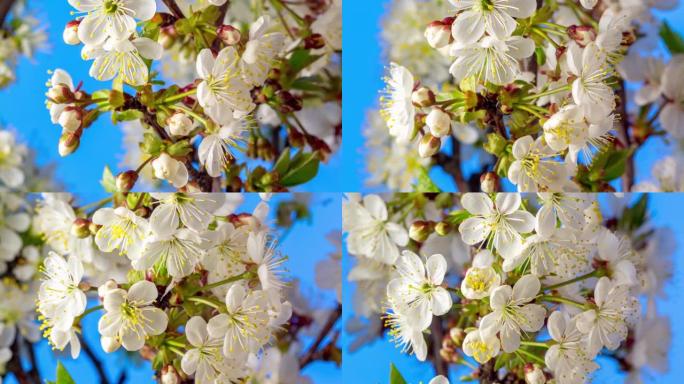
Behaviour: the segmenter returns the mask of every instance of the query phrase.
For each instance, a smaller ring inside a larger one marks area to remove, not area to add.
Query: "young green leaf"
[[[407,384],[406,380],[404,378],[401,374],[397,369],[393,363],[390,363],[390,384]]]

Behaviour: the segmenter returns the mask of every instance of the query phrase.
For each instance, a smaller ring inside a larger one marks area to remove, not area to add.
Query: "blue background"
[[[684,325],[680,320],[684,314],[684,295],[680,295],[684,288],[684,241],[684,225],[681,220],[684,204],[684,194],[660,194],[649,194],[652,227],[668,227],[673,230],[678,247],[672,258],[674,267],[672,280],[665,287],[667,298],[657,301],[658,312],[670,318],[672,329],[672,343],[669,355],[670,369],[666,374],[655,376],[644,376],[645,383],[681,383],[684,376],[684,367],[681,363],[684,359]],[[416,384],[421,381],[425,384],[435,375],[431,363],[421,363],[412,355],[402,354],[388,338],[377,340],[354,353],[348,353],[348,347],[353,338],[346,336],[344,340],[345,351],[343,376],[346,383],[388,383],[390,363],[394,363],[410,384]],[[594,374],[594,383],[607,383],[613,380],[622,384],[625,375],[619,372],[618,367],[613,361],[604,358],[598,361],[602,368]],[[352,285],[346,284],[343,293],[344,319],[352,318],[352,301],[354,290]],[[460,366],[458,370],[452,370],[451,383],[457,382],[459,376],[470,373],[468,369]],[[350,257],[344,248],[343,276],[347,275],[351,266]]]
[[[372,0],[370,1],[347,1],[343,15],[345,36],[343,46],[344,56],[343,81],[343,120],[345,125],[343,155],[347,166],[343,167],[345,191],[377,191],[382,190],[375,187],[370,188],[364,183],[368,176],[363,152],[365,140],[362,133],[367,111],[376,108],[380,91],[385,87],[382,78],[388,62],[384,57],[380,37],[381,28],[380,21],[391,1]],[[651,167],[669,151],[661,138],[652,138],[640,150],[635,158],[637,182],[651,179]],[[676,31],[683,33],[684,9],[681,3],[676,10],[665,12],[655,12],[656,16],[666,19]],[[451,177],[439,169],[434,169],[430,174],[436,184],[444,191],[457,191]],[[465,162],[464,173],[468,174],[474,168]],[[506,190],[511,190],[512,185],[508,182]]]
[[[109,112],[99,118],[97,122],[84,132],[80,147],[77,152],[65,158],[60,158],[57,149],[62,127],[51,123],[49,113],[44,104],[47,89],[45,85],[51,76],[47,71],[62,68],[71,74],[76,86],[81,80],[87,93],[112,86],[110,82],[101,82],[87,76],[92,62],[81,60],[81,46],[68,46],[62,40],[63,27],[74,17],[70,13],[75,10],[64,0],[30,0],[28,5],[43,25],[47,24],[49,49],[36,55],[33,60],[22,59],[18,66],[16,83],[0,92],[0,124],[10,127],[19,133],[20,139],[37,152],[37,158],[40,164],[55,164],[58,178],[64,185],[66,190],[90,198],[100,198],[98,184],[105,166],[109,165],[116,174],[123,156],[123,152],[121,125],[112,125]],[[297,191],[325,192],[336,191],[343,191],[342,179],[338,177],[342,163],[339,152],[326,164],[322,164],[318,176],[312,181],[298,188]]]
[[[334,292],[319,290],[315,284],[315,266],[318,261],[328,258],[327,254],[335,250],[325,237],[331,231],[341,231],[341,195],[320,193],[311,196],[311,204],[312,218],[310,222],[299,222],[282,241],[280,248],[283,254],[290,257],[285,265],[291,276],[300,279],[302,290],[311,305],[321,308],[334,308],[337,304]],[[85,338],[102,361],[111,382],[115,383],[122,369],[127,369],[127,383],[154,383],[151,366],[146,362],[132,364],[133,360],[127,359],[122,349],[112,354],[105,354],[100,347],[97,325],[100,315],[92,314],[84,319]],[[41,341],[37,349],[37,355],[41,377],[45,379],[54,380],[57,361],[61,361],[74,378],[77,384],[96,383],[96,371],[83,351],[77,360],[72,360],[67,349],[65,353],[54,354],[47,342]],[[313,379],[314,383],[335,384],[341,383],[340,370],[334,363],[322,362],[315,362],[306,367],[303,373]],[[257,194],[249,194],[237,211],[250,213],[260,200]],[[270,218],[274,220],[277,201],[291,200],[292,194],[281,194],[273,197],[270,204],[272,208]],[[303,352],[312,341],[308,337],[302,348]],[[11,378],[5,383],[16,384],[15,378]],[[90,302],[89,306],[96,305]]]

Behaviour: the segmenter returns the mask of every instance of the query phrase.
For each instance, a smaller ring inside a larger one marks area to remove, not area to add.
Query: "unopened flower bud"
[[[59,145],[58,149],[60,156],[64,157],[69,155],[76,151],[80,144],[80,134],[77,132],[69,132],[62,134],[59,141]]]
[[[137,181],[139,176],[137,172],[132,170],[128,170],[130,171],[123,172],[118,175],[116,179],[116,187],[119,192],[129,192],[134,186]]]
[[[320,49],[324,47],[325,45],[325,41],[322,35],[320,34],[315,33],[305,38],[304,42],[305,44],[305,49]]]
[[[113,337],[102,336],[100,342],[101,340],[101,345],[103,350],[107,353],[111,353],[114,352],[120,348],[121,344]]]
[[[524,369],[525,371],[525,382],[528,384],[543,384],[547,381],[544,373],[538,365],[530,363],[526,364]]]
[[[108,280],[98,288],[98,295],[102,300],[109,292],[118,288],[118,284],[115,280],[111,279],[109,280]]]
[[[482,192],[489,193],[493,193],[499,191],[499,178],[497,174],[493,172],[488,172],[480,176],[480,187]]]
[[[162,368],[161,375],[161,384],[178,384],[182,381],[180,377],[172,365],[167,365]]]
[[[451,29],[451,25],[447,25],[441,21],[433,21],[427,28],[424,34],[430,46],[436,49],[442,48],[450,43],[452,36]]]
[[[430,134],[425,134],[421,139],[419,145],[418,151],[420,156],[424,158],[431,157],[439,151],[441,147],[441,141],[439,138],[435,137]]]
[[[456,327],[449,329],[449,335],[453,343],[459,348],[462,344],[466,335],[465,331],[463,329]]]
[[[157,41],[164,49],[168,49],[172,47],[176,40],[177,34],[176,29],[174,25],[170,25],[162,28],[161,27],[159,37]]]
[[[569,37],[577,42],[577,44],[583,47],[596,39],[596,33],[592,26],[581,26],[573,25],[569,27],[568,26],[567,30]]]
[[[433,108],[429,113],[426,118],[426,124],[429,128],[432,135],[436,137],[443,137],[449,135],[451,128],[451,116],[442,110],[437,108]]]
[[[63,32],[63,39],[66,44],[71,45],[77,45],[81,43],[81,42],[78,36],[78,29],[80,22],[79,20],[73,20],[68,22]]]
[[[75,100],[75,96],[72,92],[68,85],[59,83],[61,84],[54,84],[48,91],[47,95],[49,99],[58,104],[63,104],[68,103]]]
[[[170,133],[174,136],[186,136],[192,131],[193,127],[193,122],[186,114],[178,112],[172,115],[167,121],[169,127]]]
[[[82,239],[90,236],[91,234],[89,228],[90,221],[86,219],[82,218],[76,218],[72,224],[70,231],[72,235],[78,238]]]
[[[432,106],[435,102],[435,96],[433,92],[429,88],[425,87],[420,87],[412,93],[412,102],[415,106],[422,107],[427,107]]]
[[[83,111],[78,107],[70,106],[65,108],[62,112],[59,117],[58,122],[62,127],[64,131],[69,132],[75,132],[81,127],[83,119]]]
[[[451,225],[448,223],[443,221],[438,223],[435,226],[435,232],[440,236],[444,236],[448,235],[451,231]]]
[[[412,223],[409,230],[409,237],[417,242],[424,242],[432,232],[434,228],[434,222],[419,220]]]
[[[236,28],[230,25],[220,25],[217,30],[217,35],[220,40],[226,45],[231,46],[239,43],[241,39],[241,35],[240,31]]]

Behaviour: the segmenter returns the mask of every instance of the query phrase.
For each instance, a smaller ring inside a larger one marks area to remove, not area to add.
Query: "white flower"
[[[376,195],[368,195],[363,197],[363,201],[348,200],[343,207],[343,224],[348,232],[347,245],[350,253],[367,257],[389,264],[393,264],[399,256],[399,250],[397,246],[405,246],[409,240],[407,231],[401,225],[388,221],[387,207],[380,197]]]
[[[266,232],[250,232],[248,236],[246,257],[248,262],[256,266],[259,279],[263,289],[267,289],[274,288],[279,289],[284,287],[282,263],[286,260],[275,253],[276,241],[270,238]]]
[[[385,78],[386,87],[380,100],[382,105],[381,117],[385,120],[391,136],[395,137],[399,143],[406,143],[410,141],[414,133],[415,117],[415,108],[412,101],[412,97],[414,85],[414,78],[409,70],[395,63],[391,63],[388,74]]]
[[[61,330],[55,327],[49,330],[49,343],[56,349],[62,352],[68,344],[70,347],[70,354],[73,359],[77,359],[80,354],[81,348],[81,343],[75,329],[71,328],[67,330]],[[50,326],[49,320],[45,323],[49,328]]]
[[[589,257],[592,247],[581,239],[571,230],[563,228],[558,229],[549,236],[543,236],[535,234],[525,239],[525,245],[523,250],[518,256],[505,259],[503,265],[503,270],[508,273],[521,265],[525,260],[529,260],[532,273],[537,276],[555,275],[570,278],[574,277],[581,272],[585,272],[589,264]]]
[[[464,44],[473,43],[479,40],[485,32],[498,39],[503,40],[511,35],[516,28],[517,24],[514,18],[519,18],[523,19],[532,15],[536,9],[536,2],[533,0],[488,0],[484,1],[464,0],[448,0],[458,11],[465,10],[457,16],[452,25],[452,35],[456,41]]]
[[[494,258],[490,251],[485,249],[479,252],[474,258],[472,267],[468,269],[464,278],[461,284],[461,293],[468,299],[473,300],[477,300],[490,296],[491,292],[501,284],[501,277],[492,266]]]
[[[241,58],[240,67],[244,79],[247,84],[254,86],[262,86],[276,57],[282,49],[285,41],[285,36],[279,32],[267,33],[270,26],[270,21],[268,16],[261,16],[250,26],[249,39],[245,46],[245,50]]]
[[[493,311],[481,319],[479,329],[483,334],[495,336],[498,332],[504,352],[511,353],[518,349],[520,345],[521,332],[535,332],[540,330],[544,324],[544,320],[547,312],[543,306],[536,304],[527,304],[534,299],[542,286],[538,279],[533,275],[525,275],[517,281],[513,288],[507,285],[496,288],[490,295],[490,305]]]
[[[4,202],[0,201],[0,260],[10,261],[14,259],[21,249],[23,244],[23,240],[19,234],[29,229],[30,223],[30,216],[24,212],[14,212],[3,204]]]
[[[243,227],[235,228],[232,223],[224,222],[220,222],[218,226],[214,231],[210,231],[207,235],[212,245],[207,251],[204,259],[202,262],[203,266],[209,273],[207,282],[210,284],[224,280],[241,274],[246,271],[246,267],[243,261],[245,258],[247,238],[250,233]],[[230,287],[229,283],[213,288],[212,291],[215,295],[224,297]]]
[[[161,153],[159,157],[152,161],[152,166],[154,170],[154,176],[159,179],[165,180],[177,188],[181,188],[187,184],[189,179],[188,171],[184,163],[178,160],[177,160],[165,153]]]
[[[116,209],[108,208],[102,208],[95,212],[92,219],[93,223],[103,226],[98,231],[95,237],[95,241],[99,249],[104,252],[111,252],[118,248],[121,255],[126,255],[131,259],[137,259],[142,248],[143,242],[147,235],[148,225],[147,221],[125,207],[117,207]]]
[[[538,234],[542,236],[548,236],[555,232],[557,223],[560,222],[562,226],[572,229],[580,230],[584,223],[584,211],[590,204],[589,200],[579,194],[568,194],[560,193],[540,192],[538,196],[542,207],[537,211],[536,218],[537,220],[535,229]]]
[[[559,154],[546,144],[543,137],[539,137],[535,140],[530,136],[525,136],[515,141],[512,149],[515,160],[511,165],[508,171],[508,177],[512,183],[517,186],[518,191],[524,191],[529,192],[541,190],[555,190],[562,189],[563,183],[567,180],[568,172],[566,165],[553,159]]]
[[[332,231],[325,237],[335,246],[335,251],[330,253],[329,254],[329,258],[317,262],[315,269],[316,274],[315,277],[316,285],[320,288],[326,290],[335,290],[337,301],[341,304],[342,300],[342,237],[340,232]]]
[[[405,312],[406,308],[397,303],[392,303],[392,312],[387,314],[386,326],[390,328],[389,334],[394,342],[401,348],[401,352],[404,353],[410,350],[416,357],[420,361],[425,361],[427,354],[427,344],[424,339],[422,331],[429,325],[419,323],[420,319]]]
[[[185,228],[182,228],[169,235],[153,235],[148,237],[140,258],[133,260],[133,267],[139,270],[145,270],[154,266],[156,270],[163,270],[165,267],[169,275],[175,278],[181,278],[191,274],[203,255],[203,251],[200,247],[201,239],[197,233]]]
[[[548,323],[548,328],[550,336],[557,343],[550,346],[545,355],[545,362],[548,368],[554,373],[554,377],[558,380],[560,384],[584,382],[589,374],[600,367],[593,360],[594,356],[587,353],[582,335],[577,329],[575,325],[575,320],[570,319],[567,313],[559,311],[555,311],[549,316]]]
[[[151,196],[158,201],[158,202],[150,217],[150,230],[156,234],[162,236],[172,234],[177,230],[180,223],[192,230],[196,232],[201,232],[205,231],[212,221],[216,210],[226,201],[224,194],[202,194],[198,193],[194,194],[174,193],[152,193]]]
[[[126,39],[135,31],[136,25],[136,20],[145,21],[151,19],[154,15],[156,11],[156,2],[153,0],[69,0],[69,4],[79,11],[87,13],[81,21],[78,28],[78,37],[84,43],[90,45],[98,45],[103,43],[108,36],[117,39]]]
[[[211,337],[224,337],[222,352],[225,356],[240,355],[252,352],[257,352],[269,339],[270,333],[267,327],[270,319],[267,310],[268,303],[265,294],[260,291],[247,291],[241,284],[234,284],[228,291],[225,298],[226,306],[226,313],[222,313],[209,320],[207,329]]]
[[[77,217],[70,203],[71,195],[67,194],[44,194],[42,200],[35,210],[39,213],[34,218],[34,225],[36,229],[45,235],[46,242],[57,252],[62,255],[73,254],[78,256],[81,260],[88,261],[92,261],[92,255],[94,250],[92,237],[80,238],[71,234],[72,227]]]
[[[181,367],[184,372],[189,375],[194,375],[195,382],[199,384],[213,384],[218,376],[219,371],[218,367],[222,365],[224,359],[221,354],[222,338],[211,338],[208,333],[206,320],[199,316],[193,316],[187,323],[185,327],[185,334],[189,343],[194,348],[190,348],[183,356],[181,362]]]
[[[576,43],[570,42],[567,53],[567,62],[569,71],[577,77],[572,83],[572,96],[576,104],[589,107],[588,111],[592,111],[592,114],[606,116],[614,109],[615,103],[613,90],[604,82],[610,77],[612,72],[607,65],[605,54],[601,52],[595,43],[590,43],[583,49],[579,47]]]
[[[485,36],[481,41],[469,44],[453,44],[449,55],[457,57],[448,71],[459,81],[473,76],[477,81],[489,82],[496,85],[504,85],[512,82],[520,76],[520,66],[518,60],[530,57],[534,52],[535,45],[532,40],[518,36],[509,37],[503,40],[499,40],[491,36]]]
[[[189,135],[193,128],[193,121],[185,113],[179,112],[175,113],[167,120],[169,131],[173,136],[181,137]]]
[[[129,41],[127,37],[122,40],[108,39],[101,48],[104,48],[93,55],[95,59],[90,70],[90,76],[99,80],[104,81],[110,80],[117,77],[122,81],[133,86],[138,86],[146,84],[148,80],[148,69],[144,59],[157,60],[161,58],[162,52],[162,47],[156,42],[148,38],[136,38]]]
[[[202,80],[197,89],[197,100],[213,118],[222,116],[231,115],[236,111],[243,113],[249,112],[255,108],[250,92],[250,88],[242,78],[238,63],[240,58],[234,47],[226,47],[219,52],[215,59],[210,49],[203,49],[198,56],[196,67],[198,75]]]
[[[668,64],[665,69],[662,76],[663,82],[662,88],[663,94],[669,101],[664,106],[659,116],[659,120],[665,130],[677,139],[684,138],[684,77],[680,75],[684,72],[684,55],[677,55]]]
[[[446,260],[442,255],[436,254],[429,257],[424,264],[420,257],[411,251],[405,250],[397,261],[396,266],[399,277],[390,281],[387,287],[387,293],[391,301],[400,303],[406,311],[413,312],[420,320],[416,321],[420,324],[430,324],[433,315],[438,316],[444,315],[451,309],[452,299],[449,293],[441,285],[447,270]]]
[[[230,147],[238,147],[239,141],[243,140],[247,131],[247,127],[244,121],[236,119],[219,129],[215,132],[205,136],[200,143],[198,150],[199,161],[205,168],[208,174],[213,177],[220,177],[224,169],[234,157],[229,148]]]
[[[483,364],[499,354],[501,346],[499,340],[495,335],[490,335],[486,334],[480,330],[476,329],[467,334],[463,342],[463,352],[467,355],[472,357],[481,364]]]
[[[519,209],[521,204],[521,195],[514,193],[497,193],[494,203],[486,193],[465,193],[461,199],[461,204],[465,210],[473,215],[462,222],[459,227],[462,238],[466,244],[473,245],[487,241],[491,241],[495,249],[504,257],[511,257],[519,254],[523,247],[523,240],[520,234],[529,233],[534,229],[535,220],[531,213]]]
[[[649,312],[648,317],[639,322],[636,327],[634,340],[634,344],[626,360],[635,368],[637,373],[647,367],[658,373],[664,373],[668,371],[669,365],[669,354],[673,338],[669,317],[657,317]]]
[[[634,324],[635,318],[638,314],[638,300],[632,296],[628,285],[614,285],[608,277],[603,277],[597,282],[594,293],[595,308],[585,311],[577,316],[576,325],[578,330],[586,335],[587,351],[593,355],[599,352],[604,346],[611,350],[617,349],[622,341],[626,339],[628,332],[628,326]]]
[[[631,286],[637,285],[639,282],[637,278],[637,272],[632,260],[635,256],[635,252],[631,245],[630,239],[623,235],[617,235],[606,229],[605,228],[599,236],[597,244],[597,258],[606,262],[609,276],[615,285],[620,285],[625,284]]]
[[[165,312],[153,305],[159,295],[154,283],[144,280],[132,285],[128,291],[121,289],[111,289],[105,295],[103,301],[104,308],[106,312],[99,320],[98,329],[101,335],[114,338],[128,351],[136,351],[141,349],[149,336],[155,336],[165,332],[168,322],[168,318]]]
[[[51,251],[44,263],[42,270],[44,277],[38,295],[38,310],[45,316],[52,319],[53,327],[62,331],[68,331],[72,326],[75,317],[83,313],[87,303],[85,294],[79,287],[84,272],[82,262],[75,256],[69,257],[68,261]]]
[[[449,384],[449,381],[445,376],[439,375],[430,380],[431,381],[427,384]]]
[[[7,187],[14,188],[18,187],[24,183],[25,177],[22,167],[23,167],[24,147],[16,144],[14,134],[4,130],[0,132],[0,179]]]
[[[324,13],[319,15],[311,25],[312,32],[320,34],[324,39],[328,49],[338,51],[342,50],[342,0],[332,0]]]

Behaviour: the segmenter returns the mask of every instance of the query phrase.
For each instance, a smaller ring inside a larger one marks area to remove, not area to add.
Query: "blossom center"
[[[104,12],[109,15],[116,14],[119,9],[119,0],[105,0],[103,4]]]

